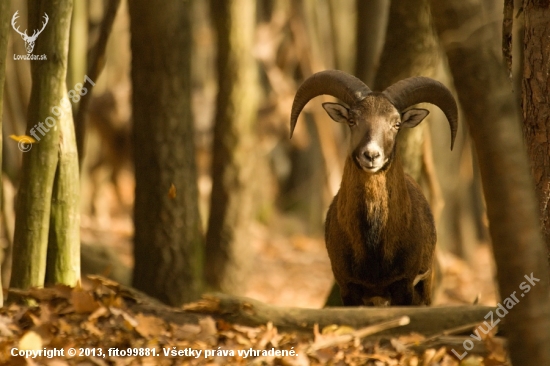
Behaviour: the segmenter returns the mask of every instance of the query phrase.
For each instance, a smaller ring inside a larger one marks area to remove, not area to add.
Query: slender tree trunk
[[[513,47],[513,29],[514,7],[514,0],[504,0],[503,20],[502,29],[502,50],[509,77],[512,78],[512,69]]]
[[[3,96],[6,68],[6,57],[9,33],[9,26],[10,0],[0,2],[0,131],[3,131]],[[3,184],[1,174],[0,177],[0,209],[4,204],[2,195],[3,191]],[[3,145],[2,134],[0,134],[0,168],[2,165],[2,153]],[[3,295],[3,291],[0,291],[0,306],[1,308],[4,302]],[[1,279],[2,270],[0,270],[0,290],[2,286],[2,277]],[[5,251],[2,256],[2,262],[5,255]]]
[[[254,204],[252,198],[256,159],[254,147],[254,130],[258,104],[257,67],[252,51],[254,42],[256,5],[255,0],[211,0],[210,7],[218,38],[217,72],[218,76],[218,91],[214,129],[212,174],[213,180],[210,211],[206,244],[206,262],[205,273],[208,286],[213,289],[231,293],[242,292],[244,280],[250,264],[249,231],[254,211]]]
[[[523,130],[527,143],[527,149],[531,164],[532,173],[535,180],[542,229],[545,237],[548,259],[550,263],[550,133],[550,1],[525,0],[523,6],[525,21],[524,46],[523,93],[523,100],[522,104],[524,119]]]
[[[32,149],[23,155],[22,176],[17,198],[13,256],[13,269],[10,287],[27,288],[33,286],[43,286],[45,277],[47,249],[52,195],[55,175],[59,159],[60,128],[63,123],[53,110],[55,106],[63,108],[61,100],[67,95],[65,82],[66,78],[69,35],[72,4],[72,0],[50,0],[38,3],[29,0],[29,29],[40,29],[44,21],[44,12],[49,18],[49,22],[35,42],[34,53],[38,55],[46,54],[48,60],[40,61],[31,61],[32,87],[27,123],[27,135],[36,135],[41,140],[31,145]]]
[[[107,44],[117,12],[120,6],[120,0],[109,0],[104,10],[104,16],[100,26],[98,39],[94,47],[90,50],[89,63],[86,75],[93,83],[98,79],[105,64],[105,52]],[[86,131],[88,111],[88,106],[92,96],[91,91],[94,85],[88,84],[90,93],[85,95],[79,105],[76,113],[74,122],[75,136],[77,147],[79,163],[80,168],[84,159]],[[82,72],[79,68],[87,66],[85,61],[74,60],[74,64],[83,63],[83,65],[74,66],[73,74],[78,75]],[[81,39],[73,42],[84,42]],[[83,10],[78,10],[80,14]]]
[[[194,133],[191,110],[191,1],[168,0],[157,3],[153,6],[146,0],[130,1],[133,99],[133,126],[136,187],[135,196],[134,221],[135,225],[133,286],[171,305],[179,305],[197,298],[202,289],[203,238],[198,207],[198,193],[194,143]]]
[[[54,181],[51,208],[51,213],[45,282],[51,284],[59,283],[74,286],[80,277],[80,183],[79,168],[73,120],[71,109],[67,109],[67,114],[59,118],[58,125],[60,137],[59,142],[59,159]],[[80,89],[83,93],[86,89]]]
[[[506,315],[506,325],[512,362],[516,365],[527,366],[550,365],[550,305],[546,251],[539,229],[535,196],[526,153],[520,130],[518,108],[506,73],[499,41],[498,30],[483,17],[481,0],[432,0],[431,4],[438,33],[447,53],[450,67],[461,104],[470,106],[464,110],[464,118],[468,123],[477,152],[490,225],[490,230],[497,269],[499,289],[503,298],[515,294],[520,301]],[[526,276],[532,276],[541,281],[530,285],[529,293],[525,291]]]
[[[333,55],[335,68],[353,74],[356,51],[356,35],[349,30],[354,29],[358,18],[355,12],[357,0],[328,0],[328,15],[330,22],[330,28],[329,29],[334,47]]]
[[[356,3],[357,24],[356,29],[356,50],[355,75],[368,85],[373,85],[380,58],[384,43],[387,27],[390,4],[390,0],[374,0],[364,1],[358,0]]]
[[[67,72],[67,88],[69,89],[82,80],[86,72],[86,63],[88,43],[88,1],[76,1],[74,3],[72,17],[70,36],[68,71]]]

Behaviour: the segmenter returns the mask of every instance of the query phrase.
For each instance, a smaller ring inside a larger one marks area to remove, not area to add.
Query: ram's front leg
[[[400,306],[404,305],[406,306],[410,305],[414,305],[414,287],[413,285],[414,279],[403,279],[392,283],[389,287],[389,291],[391,295],[391,305],[396,306]]]
[[[351,283],[347,283],[340,286],[340,290],[342,301],[345,306],[364,306],[363,299],[363,289],[361,285]]]

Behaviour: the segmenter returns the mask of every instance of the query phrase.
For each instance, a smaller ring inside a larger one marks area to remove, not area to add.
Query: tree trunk
[[[355,11],[358,3],[356,0],[328,0],[328,13],[330,28],[329,28],[334,48],[333,55],[335,68],[353,74],[356,51],[356,35],[349,31],[352,29],[357,29],[356,24],[358,17]]]
[[[0,131],[3,131],[3,96],[6,68],[6,59],[9,31],[9,23],[10,1],[1,1],[0,4]],[[0,175],[0,208],[3,208],[4,200],[2,196],[3,190],[3,185],[2,178]],[[0,166],[2,166],[2,153],[3,145],[2,134],[0,134]],[[0,291],[0,307],[3,307],[3,291]],[[2,270],[0,270],[0,289],[2,286]],[[2,262],[5,255],[5,251],[2,252]]]
[[[433,30],[428,0],[391,0],[386,38],[374,84],[372,90],[382,90],[402,79],[414,76],[434,77],[439,61],[439,46]],[[405,129],[400,132],[399,137],[398,148],[401,155],[405,171],[413,177],[416,181],[420,181],[422,165],[422,146],[424,139],[424,130],[431,119],[430,117],[424,123],[413,129]]]
[[[376,0],[364,1],[358,0],[356,3],[357,24],[356,29],[356,50],[355,75],[368,85],[373,85],[377,69],[378,69],[380,57],[384,44],[388,20],[388,14],[390,6],[390,0]]]
[[[13,256],[13,269],[10,287],[25,288],[44,285],[48,236],[50,225],[50,211],[55,174],[59,159],[60,133],[60,126],[65,123],[57,118],[55,107],[62,108],[64,103],[60,102],[67,94],[65,82],[66,78],[69,35],[72,4],[71,0],[57,1],[29,2],[29,29],[40,29],[44,21],[44,12],[49,16],[49,22],[37,39],[34,54],[47,56],[47,61],[31,61],[32,83],[31,99],[29,104],[26,134],[34,137],[38,142],[31,145],[31,150],[23,154],[22,176],[17,198]]]
[[[71,23],[67,77],[67,88],[70,89],[77,83],[84,79],[84,76],[86,72],[88,40],[88,15],[87,2],[80,1],[76,1],[73,5],[72,19]]]
[[[522,291],[520,301],[506,316],[509,332],[509,342],[511,357],[514,364],[523,366],[550,365],[550,312],[548,280],[548,267],[544,245],[539,229],[535,196],[532,179],[529,173],[527,156],[521,136],[518,110],[504,66],[497,29],[483,17],[481,0],[452,0],[446,1],[432,0],[431,4],[438,33],[447,53],[450,67],[461,104],[470,106],[464,110],[464,116],[469,125],[478,156],[490,227],[490,231],[497,269],[500,294],[504,297]],[[531,275],[541,280],[526,293],[520,286]]]
[[[129,1],[131,25],[132,73],[133,97],[132,101],[135,172],[136,183],[135,194],[134,221],[135,225],[133,286],[171,305],[179,305],[197,298],[202,290],[203,238],[198,207],[198,193],[194,143],[194,134],[191,110],[191,1],[168,0],[157,3],[153,6],[146,0]]]
[[[72,114],[70,108],[65,115],[59,118],[58,125],[60,137],[59,142],[59,159],[53,187],[51,207],[51,213],[45,282],[51,284],[59,283],[71,286],[75,286],[80,277],[80,183],[78,158]]]
[[[535,180],[542,230],[544,234],[546,243],[548,260],[550,264],[550,145],[549,141],[550,133],[550,1],[525,0],[523,7],[525,20],[523,85],[523,101],[522,105],[524,118],[523,130],[527,143],[527,149],[531,164],[532,173]]]
[[[206,261],[205,274],[207,283],[210,289],[232,293],[239,293],[243,291],[244,282],[250,265],[250,244],[249,230],[255,207],[252,199],[257,152],[253,149],[258,100],[257,75],[257,66],[252,53],[254,45],[256,2],[252,0],[211,0],[210,5],[213,21],[217,32],[218,46],[217,63],[218,91],[214,129],[212,170],[212,187],[210,211],[206,244]]]
[[[109,0],[104,10],[104,16],[100,26],[99,37],[95,45],[90,51],[89,63],[86,76],[95,83],[102,71],[105,63],[105,52],[110,33],[120,4],[120,0]],[[94,85],[87,84],[90,92],[84,96],[75,115],[74,127],[79,163],[79,167],[82,167],[82,163],[84,159],[86,131],[86,120],[88,116],[88,108],[92,95],[91,91]],[[74,65],[73,74],[80,75],[80,71],[76,71],[81,67],[86,67],[86,62],[80,61],[85,65]],[[77,64],[80,62],[76,59],[73,64]],[[80,42],[83,42],[81,38]]]

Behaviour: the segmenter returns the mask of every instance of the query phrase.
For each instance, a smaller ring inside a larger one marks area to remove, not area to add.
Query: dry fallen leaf
[[[175,199],[176,197],[176,188],[174,184],[172,183],[169,189],[168,196],[171,199]]]
[[[471,355],[461,361],[460,366],[482,366],[486,365],[484,362],[483,358],[479,356]],[[502,364],[503,363],[499,364],[502,365]]]
[[[0,337],[12,337],[13,333],[11,329],[10,330],[10,325],[12,325],[13,321],[9,318],[4,316],[0,316]]]
[[[17,142],[27,143],[28,144],[32,144],[37,142],[33,137],[26,135],[13,135],[13,134],[9,136],[11,139]]]
[[[201,331],[198,336],[197,339],[201,340],[213,345],[216,344],[218,331],[216,325],[216,321],[211,317],[206,317],[199,320],[199,324],[201,328]]]
[[[136,331],[145,338],[153,337],[157,337],[165,332],[165,324],[163,320],[157,317],[140,314],[135,315],[135,320],[137,321],[137,325],[135,328]]]
[[[100,304],[96,301],[91,293],[75,287],[71,294],[71,299],[74,309],[76,313],[91,313],[100,307]]]
[[[104,333],[92,323],[90,322],[85,322],[82,324],[82,328],[86,330],[91,334],[99,338],[103,337]]]
[[[93,312],[88,316],[88,320],[93,322],[94,321],[102,317],[108,316],[110,314],[108,309],[106,307],[102,306],[101,306]]]
[[[41,350],[43,347],[43,343],[42,339],[39,334],[33,331],[29,331],[23,335],[19,341],[19,346],[17,347],[21,350]]]

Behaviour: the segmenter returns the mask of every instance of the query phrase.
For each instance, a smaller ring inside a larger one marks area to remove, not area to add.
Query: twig
[[[363,338],[386,330],[410,324],[410,318],[407,316],[403,316],[403,317],[377,324],[360,329],[348,334],[341,335],[319,342],[317,342],[309,347],[307,352],[310,353],[325,348],[348,342],[356,338]]]
[[[456,334],[458,334],[463,332],[474,328],[478,325],[479,325],[479,322],[476,322],[449,329],[436,334],[421,341],[417,341],[409,343],[404,345],[407,349],[408,348],[412,346],[416,346],[433,341],[441,337]]]

